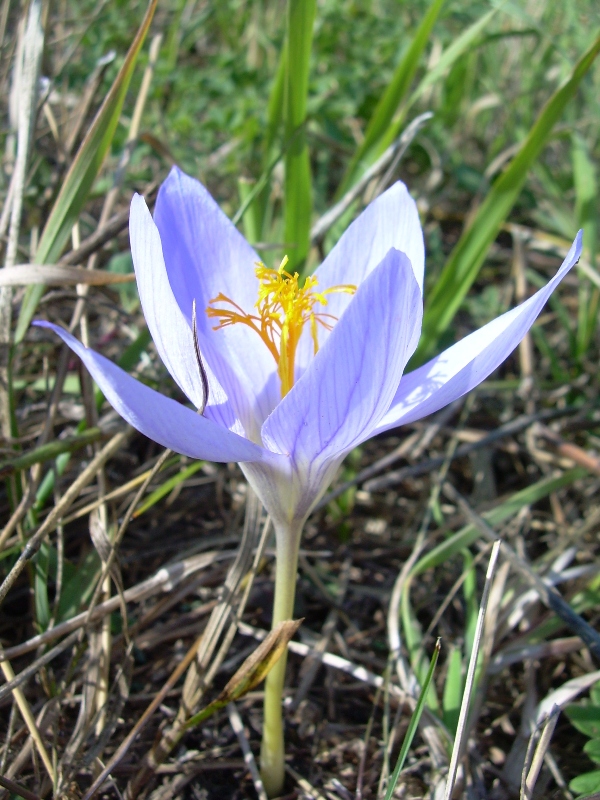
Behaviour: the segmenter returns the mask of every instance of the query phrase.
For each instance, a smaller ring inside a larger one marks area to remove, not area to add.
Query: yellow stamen
[[[239,323],[245,324],[258,334],[275,359],[281,383],[281,397],[285,396],[294,384],[295,359],[297,347],[305,324],[309,322],[315,355],[318,350],[318,324],[330,331],[337,318],[333,315],[313,310],[316,304],[327,306],[327,294],[343,292],[353,294],[357,287],[349,284],[335,286],[320,292],[315,291],[319,281],[313,276],[307,277],[300,288],[298,273],[291,274],[285,270],[288,260],[286,255],[277,269],[270,269],[258,262],[255,272],[259,280],[258,300],[255,306],[257,314],[249,314],[233,301],[221,293],[211,300],[206,311],[209,317],[215,317],[220,320],[215,330]],[[225,304],[231,307],[225,309],[212,307],[215,303]]]

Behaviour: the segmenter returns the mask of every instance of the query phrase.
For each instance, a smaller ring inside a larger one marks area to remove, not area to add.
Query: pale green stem
[[[287,659],[287,650],[267,675],[265,686],[263,733],[261,748],[261,775],[268,797],[276,797],[282,793],[285,776],[284,756],[285,752],[282,713],[282,697]],[[277,530],[275,594],[273,612],[273,627],[282,621],[291,619],[293,614],[297,575],[297,562],[302,529],[302,524],[291,524],[287,530]]]

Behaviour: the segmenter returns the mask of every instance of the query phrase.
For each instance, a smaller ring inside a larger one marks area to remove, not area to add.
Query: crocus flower
[[[581,235],[576,239],[560,269],[548,284],[525,302],[481,328],[406,376],[403,371],[418,343],[421,328],[424,261],[423,237],[416,205],[400,181],[379,197],[352,223],[304,288],[292,274],[258,265],[260,259],[201,184],[174,168],[158,194],[154,219],[138,194],[131,203],[130,233],[133,261],[143,311],[158,353],[177,384],[200,413],[150,389],[58,327],[42,321],[36,324],[52,328],[80,357],[111,404],[133,426],[162,445],[193,458],[238,463],[272,518],[277,538],[277,569],[274,623],[291,616],[300,533],[307,516],[326,490],[346,453],[370,437],[429,415],[473,389],[501,364],[522,339],[542,309],[552,291],[581,255]],[[281,713],[280,698],[271,693],[276,709],[266,710],[266,720]],[[271,736],[281,738],[281,730],[273,722]]]

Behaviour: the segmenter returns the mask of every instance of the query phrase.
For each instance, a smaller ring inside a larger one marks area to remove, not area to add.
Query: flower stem
[[[283,721],[282,716],[282,697],[287,659],[287,650],[267,675],[265,687],[263,733],[261,748],[261,775],[268,797],[276,797],[281,794],[285,778]],[[272,623],[273,627],[282,621],[291,619],[293,615],[297,573],[297,564],[302,525],[276,531],[277,545],[275,592]]]

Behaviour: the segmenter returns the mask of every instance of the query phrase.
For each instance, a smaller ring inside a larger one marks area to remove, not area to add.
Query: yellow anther
[[[256,313],[249,314],[233,301],[221,293],[211,300],[206,311],[209,317],[215,317],[220,320],[215,330],[239,323],[245,324],[258,334],[275,359],[281,383],[281,396],[284,397],[294,384],[296,350],[305,324],[309,322],[315,355],[318,350],[318,324],[330,331],[337,318],[330,314],[313,310],[316,304],[327,306],[327,294],[343,292],[352,294],[357,290],[355,285],[338,285],[320,292],[315,291],[319,281],[312,275],[305,279],[303,286],[299,285],[299,273],[290,274],[285,269],[289,259],[285,256],[278,269],[269,269],[262,263],[257,263],[255,272],[259,280],[258,300],[255,305]],[[229,308],[214,308],[215,303],[226,304]]]

